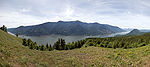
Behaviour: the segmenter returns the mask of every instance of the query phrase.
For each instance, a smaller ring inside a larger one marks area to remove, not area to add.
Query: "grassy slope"
[[[73,66],[80,67],[87,67],[96,66],[94,67],[101,66],[109,67],[116,66],[123,66],[121,67],[128,66],[138,66],[140,67],[147,66],[145,67],[149,66],[150,60],[150,45],[149,45],[142,47],[130,49],[113,49],[109,48],[93,47],[82,48],[78,49],[70,50],[56,51],[58,50],[50,51],[43,51],[31,50],[26,47],[22,45],[22,41],[21,39],[8,34],[0,30],[0,64],[3,65],[9,65],[15,67],[23,67],[21,66],[27,67],[25,66],[32,67],[39,66],[39,67],[43,66],[45,67],[47,66],[54,67],[58,66],[63,67],[75,67]]]

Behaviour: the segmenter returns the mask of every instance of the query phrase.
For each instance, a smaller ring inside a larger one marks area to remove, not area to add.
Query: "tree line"
[[[88,38],[86,39],[86,43],[84,45],[85,47],[90,46],[102,47],[107,48],[114,48],[114,49],[118,48],[122,48],[126,49],[131,48],[135,48],[144,46],[150,44],[150,33],[146,33],[146,34],[135,36],[129,36],[115,37],[101,38]]]
[[[7,32],[7,28],[4,24],[2,27],[0,27],[1,30],[5,32]]]
[[[23,41],[22,45],[30,47],[28,48],[31,49],[44,51],[48,50],[49,51],[53,50],[51,46],[51,45],[46,44],[46,46],[42,45],[37,45],[37,43],[32,41],[31,39],[22,39]]]
[[[43,45],[37,45],[37,43],[32,41],[31,39],[22,39],[23,42],[22,45],[30,47],[28,48],[30,49],[36,50],[47,51],[51,51],[55,49],[56,50],[69,50],[77,48],[81,48],[85,42],[85,40],[81,40],[79,41],[66,44],[65,40],[61,38],[59,38],[58,41],[55,42],[53,46],[52,45],[47,43],[46,45],[41,44]]]
[[[69,43],[66,44],[65,40],[60,38],[53,44],[53,46],[49,44],[46,44],[46,46],[44,45],[39,45],[39,46],[35,43],[37,42],[34,42],[30,39],[23,39],[23,44],[24,46],[28,46],[30,49],[34,49],[44,51],[49,50],[47,51],[55,50],[53,49],[58,50],[69,50],[77,48],[92,46],[99,47],[110,48],[114,48],[114,49],[118,48],[122,48],[126,49],[131,48],[135,48],[143,46],[150,44],[150,33],[147,33],[147,34],[136,36],[128,36],[116,37],[100,38],[88,38],[81,40],[75,42]]]

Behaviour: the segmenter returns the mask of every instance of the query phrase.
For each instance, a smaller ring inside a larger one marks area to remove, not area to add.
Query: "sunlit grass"
[[[57,67],[55,66],[62,67],[114,67],[118,66],[127,67],[125,66],[132,67],[137,66],[142,67],[148,65],[150,60],[150,45],[145,46],[137,48],[129,49],[124,49],[120,48],[114,49],[110,48],[94,47],[93,46],[89,47],[84,47],[76,49],[70,50],[65,50],[57,51],[59,50],[48,51],[44,51],[30,50],[29,48],[22,45],[22,41],[20,38],[10,35],[7,33],[0,31],[0,65],[7,66],[15,66],[13,67],[22,66],[29,67],[34,66],[39,67],[43,66],[44,67]]]

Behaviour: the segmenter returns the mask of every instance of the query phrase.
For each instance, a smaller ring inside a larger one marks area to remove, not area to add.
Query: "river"
[[[93,36],[70,36],[56,35],[52,35],[38,36],[31,36],[19,35],[20,38],[29,38],[33,41],[37,43],[39,45],[43,44],[44,45],[48,44],[47,43],[52,45],[59,39],[57,38],[61,38],[65,39],[66,44],[67,43],[72,42],[79,40],[80,40],[91,37],[98,37],[102,38],[107,37],[113,37],[117,35],[124,35],[130,32],[128,31],[129,32],[124,32],[118,33],[107,35],[103,36],[105,35],[101,36],[103,35]],[[10,34],[15,35],[13,34],[9,32]]]

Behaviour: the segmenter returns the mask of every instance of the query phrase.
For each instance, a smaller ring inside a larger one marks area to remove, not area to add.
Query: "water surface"
[[[100,38],[109,37],[113,37],[117,35],[123,35],[128,33],[129,31],[128,32],[114,33],[116,34],[105,35],[91,36],[70,36],[56,35],[52,35],[38,36],[31,36],[19,35],[19,37],[24,38],[29,38],[33,41],[37,43],[39,45],[43,44],[44,45],[48,44],[47,43],[52,45],[59,39],[57,38],[61,38],[65,39],[65,41],[66,43],[73,42],[75,41],[84,39],[90,37],[102,37]],[[13,34],[9,32],[9,33],[13,35]]]

